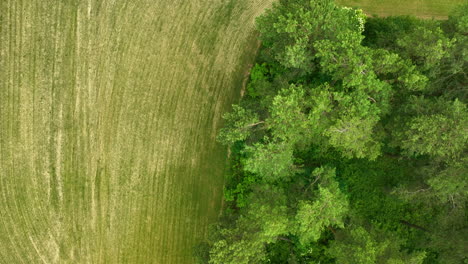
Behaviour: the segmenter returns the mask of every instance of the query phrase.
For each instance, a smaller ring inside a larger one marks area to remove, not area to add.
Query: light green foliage
[[[334,102],[333,98],[334,96],[331,88],[327,82],[325,84],[312,88],[310,97],[305,100],[309,100],[312,106],[309,110],[308,115],[308,121],[311,125],[312,129],[310,132],[317,142],[318,141],[318,137],[325,129],[331,125],[332,121],[330,117],[332,115]]]
[[[385,67],[389,62],[381,59],[382,56],[375,56],[373,50],[360,45],[361,35],[358,39],[352,43],[344,42],[332,42],[328,40],[318,41],[315,45],[318,51],[316,56],[320,61],[321,69],[323,72],[331,75],[334,81],[340,81],[345,94],[355,91],[360,91],[360,96],[367,100],[371,100],[383,112],[388,112],[388,103],[392,87],[386,82],[378,79],[374,69],[375,67],[382,73],[385,69],[385,74],[390,70]],[[379,115],[381,111],[374,111],[371,113],[367,111],[366,114],[372,114]],[[386,56],[399,62],[399,58]],[[341,87],[336,87],[337,91]]]
[[[467,89],[468,77],[467,73],[468,71],[468,3],[467,3],[455,9],[453,13],[445,24],[445,29],[448,35],[452,37],[451,41],[453,46],[448,50],[448,54],[442,61],[440,67],[434,68],[433,70],[434,82],[432,86],[434,92],[443,93],[446,98],[453,99],[457,98],[466,103],[468,99],[468,93]]]
[[[468,44],[466,32],[462,28],[463,20],[468,20],[465,17],[468,9],[466,4],[454,9],[454,13],[450,17],[449,21],[420,20],[413,17],[401,17],[373,18],[369,19],[367,34],[365,42],[374,48],[385,48],[398,54],[417,66],[417,70],[423,72],[428,82],[424,86],[420,83],[410,90],[418,90],[430,94],[439,96],[442,94],[451,100],[458,98],[463,101],[467,99],[466,86],[468,76],[464,73],[468,72]],[[411,82],[422,80],[420,75],[411,70],[414,66],[409,65],[400,69],[397,77],[401,81],[409,81]],[[401,69],[408,69],[402,73]]]
[[[402,87],[411,91],[422,91],[426,88],[428,80],[428,78],[424,75],[423,75],[416,70],[416,66],[415,66],[408,62],[410,61],[406,61],[406,63],[401,63],[401,69],[397,74],[397,82],[400,82]]]
[[[356,79],[347,81],[349,85],[357,85],[346,92],[332,92],[331,96],[336,103],[334,109],[325,109],[331,113],[330,119],[331,123],[329,127],[325,129],[323,135],[329,138],[329,144],[340,150],[345,157],[356,157],[360,158],[367,157],[374,159],[380,154],[380,147],[373,134],[374,128],[380,118],[381,113],[388,111],[388,95],[390,94],[388,85],[383,83],[372,77],[371,80],[366,80],[366,86],[360,86],[364,83]],[[352,78],[352,72],[345,78]],[[362,76],[361,72],[355,76]],[[324,98],[326,104],[328,100]]]
[[[399,252],[400,242],[396,237],[389,236],[385,233],[374,230],[369,231],[359,225],[347,231],[342,231],[337,238],[331,245],[328,253],[335,257],[338,263],[343,264],[399,264],[407,263],[410,264],[422,264],[425,257],[425,253],[415,253],[410,255]]]
[[[256,175],[252,174],[249,174],[245,173],[248,175],[244,175],[242,182],[239,182],[233,189],[229,189],[225,188],[224,193],[224,199],[226,202],[230,202],[235,201],[238,208],[242,208],[246,206],[248,202],[246,198],[246,193],[250,192],[250,187],[260,178]]]
[[[435,107],[446,108],[440,112],[437,109],[424,110],[424,105],[413,106],[417,108],[421,106],[426,114],[419,114],[408,120],[403,128],[403,131],[396,135],[401,142],[401,146],[406,154],[410,156],[415,155],[428,155],[443,159],[456,158],[466,149],[468,142],[468,115],[466,105],[456,99],[454,102],[440,101],[437,103],[440,105],[431,104]],[[427,102],[427,100],[422,100],[421,102]],[[413,101],[416,103],[419,101]]]
[[[313,54],[310,53],[309,47],[310,45],[309,40],[312,35],[314,37],[321,34],[321,26],[325,20],[324,16],[328,16],[335,7],[331,0],[321,1],[322,7],[318,6],[315,1],[303,0],[298,1],[284,1],[274,4],[272,9],[268,10],[265,14],[257,19],[257,27],[261,34],[261,38],[265,45],[271,48],[272,52],[280,63],[287,67],[299,68],[306,71],[311,71],[313,68]]]
[[[267,243],[275,242],[279,235],[287,234],[290,223],[288,212],[288,208],[286,205],[286,196],[281,188],[267,185],[257,187],[251,196],[249,201],[248,212],[245,216],[259,225],[261,230],[259,234],[260,239],[261,239]]]
[[[241,141],[246,139],[250,135],[251,129],[263,122],[260,122],[256,113],[250,110],[244,108],[238,105],[233,105],[233,110],[223,115],[223,117],[226,121],[226,125],[219,132],[217,140],[226,145],[232,144],[237,141]]]
[[[325,149],[331,146],[341,151],[345,157],[369,157],[374,160],[380,153],[380,146],[374,136],[374,129],[381,115],[388,113],[391,93],[391,85],[378,79],[373,69],[378,63],[374,62],[373,50],[362,46],[362,42],[365,18],[362,12],[347,8],[336,7],[331,1],[282,1],[256,21],[268,51],[280,57],[275,57],[284,67],[299,68],[308,72],[314,69],[331,76],[333,85],[320,85],[313,89],[292,85],[274,98],[272,104],[269,108],[271,116],[267,121],[270,130],[275,140],[279,139],[290,144],[300,144],[314,143],[319,144]],[[314,95],[309,98],[304,91]],[[325,88],[329,93],[318,91]],[[297,57],[304,58],[298,62]],[[312,66],[312,61],[318,62]]]
[[[268,79],[267,78],[268,70],[265,63],[261,63],[263,64],[255,64],[253,68],[251,69],[250,73],[250,77],[251,81],[255,81]]]
[[[263,86],[268,86],[267,77],[269,71],[265,63],[261,64],[255,64],[253,68],[251,69],[250,74],[250,81],[247,85],[246,89],[249,96],[253,98],[257,98],[260,94],[262,85]]]
[[[343,86],[348,87],[367,85],[363,82],[367,79],[368,74],[372,74],[370,54],[363,51],[367,48],[360,46],[363,37],[360,33],[355,31],[344,35],[339,41],[331,40],[329,39],[319,40],[314,43],[314,46],[317,50],[316,56],[319,60],[322,71],[330,74],[335,81],[343,80]],[[352,79],[348,79],[348,75],[352,75]]]
[[[315,88],[310,91],[313,96],[306,96],[304,87],[292,85],[287,89],[282,90],[280,94],[275,97],[270,108],[270,118],[266,121],[275,141],[285,142],[289,145],[299,144],[306,145],[312,143],[324,143],[322,137],[328,138],[328,144],[340,150],[345,157],[368,157],[374,160],[380,153],[380,146],[375,137],[374,128],[379,119],[380,110],[375,100],[364,92],[359,90],[347,93],[339,92],[331,92],[328,85]],[[336,102],[333,109],[331,97]],[[321,147],[326,148],[327,144]]]
[[[339,120],[324,133],[329,137],[329,143],[341,152],[344,157],[351,158],[355,157],[358,158],[368,158],[372,160],[376,159],[380,154],[380,144],[372,137],[373,131],[376,121],[369,119],[362,119],[358,117],[354,117],[345,118]]]
[[[379,255],[381,255],[386,248],[389,242],[380,244],[373,240],[370,234],[362,227],[358,227],[351,230],[346,234],[344,239],[333,242],[329,250],[329,254],[335,257],[339,263],[346,264],[353,264],[357,263],[366,264],[375,264]]]
[[[373,49],[371,50],[373,57],[372,62],[374,71],[380,80],[383,80],[399,88],[410,91],[420,91],[425,89],[427,84],[428,78],[417,70],[415,65],[413,65],[412,61],[408,59],[404,60],[397,54],[384,49]]]
[[[281,0],[256,21],[263,47],[256,66],[252,69],[248,92],[239,115],[228,119],[241,121],[231,123],[234,132],[230,138],[243,141],[235,160],[239,162],[235,175],[229,184],[232,188],[226,194],[229,201],[226,224],[212,247],[212,263],[291,263],[388,264],[461,263],[466,256],[462,241],[467,232],[465,210],[468,199],[466,155],[468,140],[468,118],[466,104],[466,25],[465,13],[457,12],[446,22],[405,17],[389,18],[365,18],[361,11],[338,7],[330,0]],[[257,189],[256,184],[277,186]],[[255,133],[241,133],[246,126]],[[261,123],[261,130],[254,128]]]
[[[269,142],[271,143],[263,144],[257,143],[252,146],[246,147],[246,151],[251,155],[245,162],[245,170],[258,174],[266,180],[271,181],[289,176],[294,173],[293,156],[293,146],[286,143],[281,143]]]
[[[452,43],[443,33],[439,26],[435,25],[416,26],[406,34],[402,36],[396,41],[397,45],[401,50],[400,54],[412,60],[412,62],[419,66],[422,71],[427,71],[433,68],[439,67],[441,60],[446,56],[448,51],[451,47]]]
[[[413,118],[409,123],[407,128],[406,137],[402,142],[402,147],[409,155],[418,155],[429,154],[433,156],[450,157],[454,155],[458,155],[459,151],[465,147],[467,138],[466,135],[466,129],[457,125],[455,120],[451,120],[442,115],[432,115]]]
[[[306,245],[311,242],[317,241],[320,237],[324,229],[331,226],[343,228],[344,224],[343,219],[348,210],[348,201],[344,194],[341,192],[335,179],[335,169],[327,167],[321,167],[313,171],[312,176],[315,177],[323,183],[319,184],[317,197],[312,201],[299,201],[298,208],[295,218],[295,225],[296,225],[294,233],[298,236],[301,244]]]
[[[286,234],[289,226],[289,220],[287,212],[286,201],[284,193],[280,189],[267,185],[258,187],[249,198],[249,204],[245,210],[245,214],[236,221],[234,228],[225,228],[220,231],[222,238],[215,242],[210,252],[210,263],[217,264],[236,264],[261,263],[265,258],[265,248],[266,244],[275,242],[280,235]]]
[[[358,8],[362,8],[369,16],[373,15],[377,15],[381,17],[406,15],[410,15],[422,18],[429,19],[433,18],[440,19],[446,19],[451,10],[457,7],[457,6],[466,2],[466,0],[423,0],[411,1],[389,0],[337,0],[336,2],[343,5]]]
[[[209,263],[216,264],[238,264],[261,263],[265,258],[264,245],[263,241],[257,240],[253,237],[248,237],[248,233],[243,240],[232,242],[225,240],[220,240],[215,242],[212,247],[210,253],[210,259]],[[240,231],[236,229],[233,230],[227,229],[220,233],[227,236],[236,236]]]
[[[375,159],[380,153],[380,145],[374,132],[375,127],[380,118],[379,115],[381,110],[377,107],[377,102],[363,91],[358,90],[346,93],[340,92],[333,93],[333,97],[337,103],[335,117],[331,120],[335,121],[323,134],[329,138],[329,144],[340,150],[343,156],[351,158],[355,157],[360,158],[366,157],[370,159]]]
[[[362,12],[351,9],[345,9],[338,7],[330,0],[315,1],[305,0],[297,1],[282,1],[278,4],[275,4],[272,9],[268,10],[266,14],[257,19],[257,27],[261,33],[261,38],[276,56],[275,58],[286,67],[302,69],[307,72],[311,72],[314,68],[314,54],[311,41],[326,38],[334,38],[341,32],[347,32],[356,28],[363,31],[364,17]]]
[[[267,122],[272,133],[272,137],[276,140],[278,140],[292,144],[309,139],[311,127],[308,121],[307,116],[304,110],[310,104],[305,96],[305,92],[303,87],[292,84],[288,89],[284,89],[274,98],[271,106],[270,107],[270,116]]]
[[[452,162],[444,169],[428,179],[427,184],[431,187],[432,191],[431,194],[435,195],[441,202],[445,202],[449,203],[452,207],[465,207],[465,205],[468,200],[468,182],[466,178],[468,174],[468,161],[466,157],[460,161],[456,162]]]
[[[320,62],[321,70],[331,75],[335,81],[340,81],[343,87],[334,88],[338,90],[344,88],[346,92],[338,91],[333,93],[334,100],[338,103],[334,115],[334,124],[327,129],[324,135],[329,137],[329,144],[340,150],[345,157],[356,157],[360,158],[367,157],[374,160],[380,153],[380,147],[373,135],[374,128],[382,114],[389,112],[389,100],[391,93],[391,86],[387,83],[378,79],[373,68],[378,68],[380,72],[390,71],[384,67],[391,62],[380,60],[380,56],[375,56],[380,63],[375,62],[372,49],[361,46],[362,36],[356,27],[353,31],[349,30],[344,34],[337,37],[340,41],[326,40],[317,41],[314,45],[317,50],[316,56]],[[387,60],[401,61],[398,57],[391,57],[389,54]]]

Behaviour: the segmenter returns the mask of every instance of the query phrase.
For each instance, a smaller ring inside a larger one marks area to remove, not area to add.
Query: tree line
[[[339,6],[330,0],[281,0],[255,21],[262,44],[256,63],[251,72],[246,94],[240,103],[224,115],[225,127],[219,132],[218,140],[230,147],[232,154],[225,192],[226,207],[218,223],[211,228],[209,239],[195,248],[200,263],[338,263],[342,264],[371,263],[468,263],[466,204],[468,200],[467,172],[468,118],[466,105],[468,81],[468,5],[457,7],[446,21],[425,20],[410,16],[381,17],[367,17],[359,10]]]

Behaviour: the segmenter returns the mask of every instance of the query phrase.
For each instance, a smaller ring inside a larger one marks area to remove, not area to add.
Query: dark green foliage
[[[365,38],[363,42],[364,45],[374,48],[382,48],[388,50],[395,50],[397,46],[397,41],[401,34],[407,34],[414,28],[425,22],[412,16],[391,16],[383,18],[377,17],[368,18],[366,21],[364,34]]]
[[[210,258],[209,254],[210,248],[210,244],[206,242],[204,242],[197,244],[193,249],[193,254],[196,260],[196,263],[199,264],[207,264]]]
[[[246,94],[241,103],[225,116],[227,126],[219,133],[219,141],[231,147],[232,169],[225,188],[226,210],[210,241],[210,263],[387,263],[463,263],[468,260],[466,251],[468,187],[467,179],[468,115],[466,106],[468,5],[463,6],[446,21],[423,20],[411,17],[365,18],[361,11],[339,7],[329,0],[282,0],[258,19],[257,24],[263,44],[256,65],[252,68]],[[206,248],[198,255],[206,258]]]
[[[468,236],[467,217],[465,207],[457,208],[448,208],[446,207],[441,210],[437,216],[433,219],[434,221],[432,227],[429,242],[430,247],[435,249],[439,256],[440,263],[447,264],[451,264],[466,263],[468,260],[468,246],[465,240]]]
[[[446,35],[452,38],[452,45],[448,52],[448,54],[442,61],[440,66],[438,69],[434,69],[434,89],[436,93],[449,99],[453,99],[457,98],[467,104],[468,90],[468,73],[468,3],[454,10],[448,21],[444,24]]]
[[[236,208],[241,208],[246,206],[248,201],[248,196],[252,190],[252,186],[256,183],[260,181],[260,179],[257,175],[244,171],[243,161],[245,158],[245,150],[244,152],[245,144],[242,142],[238,141],[231,146],[231,155],[230,164],[231,166],[227,176],[227,182],[225,186],[224,193],[224,199],[227,203],[229,205]]]

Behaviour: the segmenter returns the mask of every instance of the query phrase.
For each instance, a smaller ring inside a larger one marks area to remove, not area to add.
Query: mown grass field
[[[0,5],[0,263],[10,264],[29,263],[193,263],[190,248],[206,234],[207,225],[215,220],[220,210],[226,154],[225,149],[215,143],[215,134],[220,125],[220,117],[238,97],[249,66],[253,60],[257,45],[253,27],[253,19],[269,5],[270,0],[141,0],[123,1],[101,0],[61,1],[49,0],[1,0]]]
[[[363,9],[367,15],[373,15],[386,16],[395,15],[413,15],[424,18],[445,19],[452,9],[456,6],[467,2],[467,0],[337,0],[337,2],[344,5]]]

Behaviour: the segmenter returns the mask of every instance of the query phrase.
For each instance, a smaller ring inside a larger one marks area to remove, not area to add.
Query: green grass
[[[468,0],[337,0],[337,2],[346,6],[361,8],[369,15],[389,16],[392,15],[414,15],[419,17],[428,18],[445,19],[453,8],[460,4],[466,3]]]
[[[256,49],[253,20],[269,4],[269,0],[196,1],[168,0],[143,0],[121,1],[99,0],[63,1],[47,0],[2,0],[0,7],[0,263],[192,263],[191,247],[206,235],[207,225],[216,220],[221,204],[226,151],[214,142],[215,134],[221,124],[220,117],[239,96],[240,89]]]

